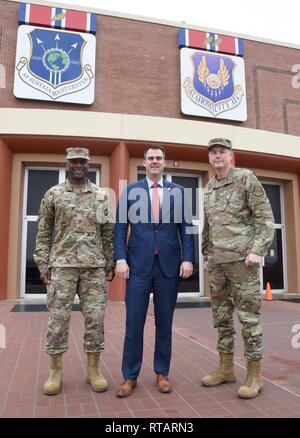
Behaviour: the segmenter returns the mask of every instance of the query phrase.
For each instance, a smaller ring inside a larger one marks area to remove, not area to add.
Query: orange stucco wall
[[[8,246],[9,226],[10,204],[11,181],[12,163],[12,152],[3,141],[0,140],[0,207],[1,211],[0,216],[0,299],[6,298],[7,288],[7,280]]]
[[[129,153],[125,143],[121,142],[114,150],[110,158],[110,187],[115,191],[117,198],[119,195],[119,180],[129,180]],[[109,287],[109,298],[114,301],[124,301],[125,293],[125,281],[115,277],[112,283]]]

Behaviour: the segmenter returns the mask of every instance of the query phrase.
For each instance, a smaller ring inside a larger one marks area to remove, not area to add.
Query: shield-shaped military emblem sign
[[[14,88],[14,96],[23,98],[90,104],[94,101],[95,44],[95,36],[91,34],[66,31],[23,25],[19,27],[18,34]]]
[[[243,121],[247,119],[246,93],[245,82],[244,60],[239,57],[222,54],[211,53],[207,51],[201,51],[188,48],[183,48],[181,51],[181,107],[184,114]]]

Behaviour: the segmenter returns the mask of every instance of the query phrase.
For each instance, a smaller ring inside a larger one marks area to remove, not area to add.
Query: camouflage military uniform
[[[204,192],[204,225],[202,239],[202,250],[204,257],[208,262],[208,269],[214,325],[218,330],[218,349],[220,353],[233,353],[234,345],[234,335],[233,312],[236,306],[239,320],[243,326],[242,333],[245,345],[245,356],[253,360],[259,360],[262,355],[262,329],[260,321],[260,313],[261,301],[259,277],[259,266],[245,266],[246,256],[251,253],[261,256],[265,255],[273,239],[274,231],[274,222],[271,207],[263,188],[254,173],[247,169],[231,168],[227,176],[221,179],[214,178],[209,181]]]
[[[105,268],[114,266],[113,253],[113,221],[110,203],[106,192],[88,180],[84,186],[74,186],[68,181],[53,187],[47,192],[42,200],[39,213],[38,228],[34,258],[41,273],[51,269],[51,280],[47,287],[47,301],[50,314],[48,329],[46,351],[52,355],[65,352],[68,347],[68,338],[69,324],[73,300],[77,292],[79,296],[83,314],[85,318],[85,325],[84,348],[86,352],[95,353],[103,350],[104,344],[104,331],[103,322],[107,297]],[[99,213],[102,217],[99,224]]]

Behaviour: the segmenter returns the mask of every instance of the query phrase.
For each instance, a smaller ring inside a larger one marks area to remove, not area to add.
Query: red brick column
[[[12,167],[12,159],[13,155],[11,151],[4,142],[0,139],[0,207],[1,211],[0,218],[0,300],[7,298],[7,281],[8,259],[9,229],[10,205]]]
[[[125,143],[121,142],[114,150],[110,158],[110,188],[114,190],[116,195],[116,199],[118,202],[119,192],[119,180],[129,180],[129,153]],[[109,287],[109,299],[113,301],[124,301],[125,295],[125,281],[115,277],[113,281]]]

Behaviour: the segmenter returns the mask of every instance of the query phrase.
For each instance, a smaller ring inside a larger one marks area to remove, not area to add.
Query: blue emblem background
[[[81,56],[81,51],[85,41],[80,34],[77,33],[63,32],[55,30],[39,29],[35,29],[28,34],[31,41],[32,51],[29,63],[29,68],[32,72],[32,73],[55,86],[61,85],[63,83],[69,81],[73,81],[80,77],[82,73]],[[68,54],[69,62],[66,70],[60,73],[61,83],[53,83],[50,79],[50,73],[43,63],[43,55],[51,49],[57,49],[55,48],[61,49],[63,52]],[[77,44],[76,48],[71,46]],[[59,35],[59,40],[55,38]]]
[[[233,61],[229,58],[225,56],[216,56],[208,54],[199,53],[195,53],[192,58],[194,63],[195,72],[193,81],[195,89],[202,95],[206,97],[215,103],[223,100],[228,99],[233,95],[234,91],[233,75],[232,75],[235,65]],[[224,61],[224,63],[228,70],[229,74],[229,81],[227,85],[222,89],[218,90],[217,97],[214,91],[212,95],[208,90],[208,86],[204,84],[199,80],[197,71],[198,67],[202,60],[205,55],[208,69],[209,69],[210,73],[218,74],[218,71],[220,67],[220,63],[221,57]]]

